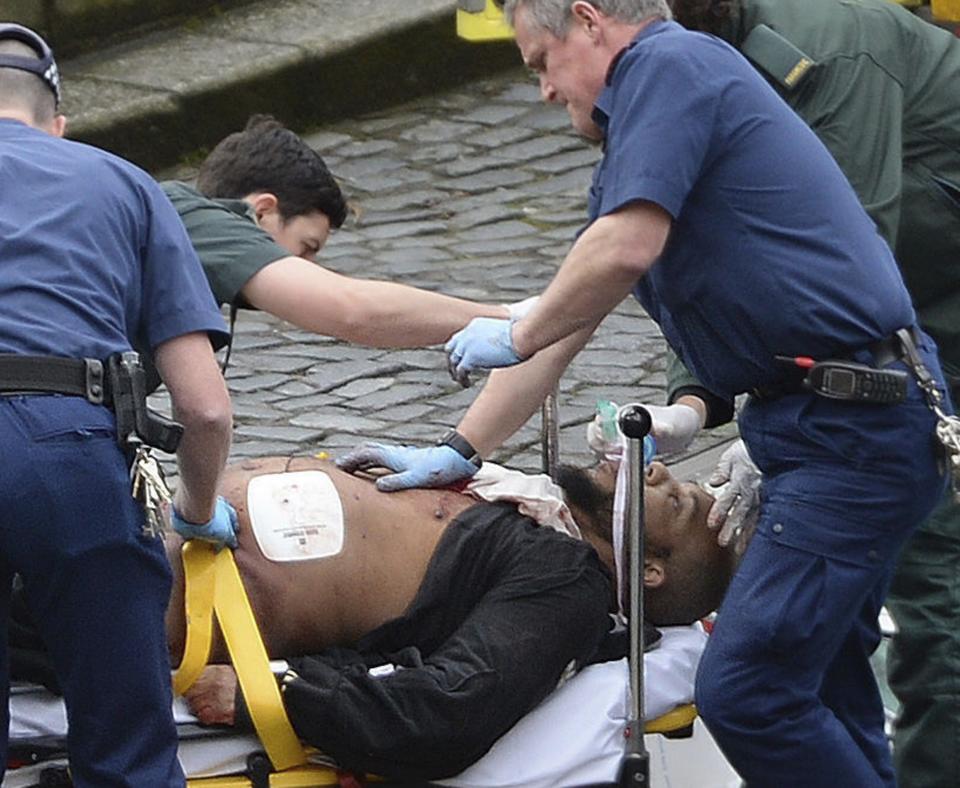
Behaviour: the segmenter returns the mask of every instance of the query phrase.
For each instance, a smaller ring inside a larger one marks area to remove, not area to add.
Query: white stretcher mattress
[[[505,734],[483,758],[459,775],[441,784],[466,788],[548,788],[615,780],[624,749],[623,725],[627,715],[628,671],[626,659],[589,666],[571,679]],[[692,701],[695,672],[706,638],[701,626],[664,628],[660,645],[645,656],[645,703],[647,718],[660,716],[676,706]],[[692,786],[699,788],[735,788],[741,784],[699,722],[692,740],[670,741],[661,736],[647,736],[653,787]],[[173,708],[182,731],[179,754],[186,775],[197,778],[243,772],[247,754],[262,749],[255,736],[225,732],[214,737],[198,729],[184,702],[178,698]],[[15,687],[11,697],[10,743],[66,735],[66,718],[62,700],[39,687]],[[40,767],[27,767],[7,772],[1,788],[23,788],[34,783]]]

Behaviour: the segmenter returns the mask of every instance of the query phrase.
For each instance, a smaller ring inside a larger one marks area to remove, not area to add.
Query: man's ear
[[[243,199],[253,208],[258,221],[264,216],[278,211],[278,198],[273,194],[269,192],[256,192],[248,195]]]
[[[67,120],[63,114],[56,114],[53,119],[50,130],[52,135],[61,138],[63,138],[66,132]]]
[[[579,25],[595,43],[599,32],[599,13],[593,5],[585,0],[577,0],[571,7],[571,12],[574,24]]]
[[[661,559],[655,558],[645,559],[644,566],[644,587],[649,588],[659,588],[665,582],[666,574],[664,562]]]

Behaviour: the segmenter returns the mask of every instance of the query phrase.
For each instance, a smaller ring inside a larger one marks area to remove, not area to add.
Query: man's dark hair
[[[688,29],[715,34],[720,34],[729,20],[735,16],[739,7],[739,0],[668,0],[674,15],[674,19]]]
[[[269,115],[254,115],[248,121],[243,131],[230,134],[215,147],[200,167],[197,183],[198,190],[207,197],[241,199],[254,192],[268,192],[277,196],[279,212],[284,221],[319,210],[329,218],[332,227],[341,227],[347,215],[347,205],[340,188],[320,155],[306,144],[300,137]]]
[[[701,619],[719,608],[730,580],[728,565],[722,553],[717,553],[711,562],[704,563],[700,562],[670,560],[670,555],[659,555],[666,560],[669,582],[663,586],[644,589],[644,612],[646,620],[656,626],[686,625]]]

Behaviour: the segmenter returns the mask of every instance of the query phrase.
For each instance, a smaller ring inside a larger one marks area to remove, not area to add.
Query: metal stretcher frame
[[[629,645],[630,702],[627,733],[627,749],[620,768],[618,783],[621,788],[650,785],[649,758],[643,736],[637,734],[644,716],[644,675],[643,582],[644,550],[643,537],[644,513],[643,442],[651,427],[651,418],[648,411],[641,406],[633,406],[620,415],[620,430],[627,437],[626,458],[628,465],[627,549],[628,557],[627,571],[629,598],[628,620]]]
[[[636,735],[644,718],[643,607],[643,530],[644,518],[643,495],[643,441],[653,425],[648,411],[639,404],[621,413],[620,429],[627,438],[627,455],[629,478],[628,508],[627,512],[629,600],[629,648],[630,704],[627,728],[627,747],[616,784],[622,788],[650,785],[649,758],[642,735]],[[545,399],[541,411],[542,463],[543,471],[555,479],[559,452],[558,388],[555,388]],[[694,704],[685,704],[645,724],[643,732],[661,734],[671,738],[690,737],[697,714]]]

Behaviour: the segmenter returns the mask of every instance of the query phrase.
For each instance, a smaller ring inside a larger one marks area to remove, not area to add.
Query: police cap
[[[0,40],[16,40],[29,46],[37,53],[37,58],[4,53],[0,53],[0,67],[19,69],[35,74],[47,85],[54,95],[57,107],[61,97],[59,72],[51,49],[42,37],[27,27],[14,23],[2,22],[0,26]]]

